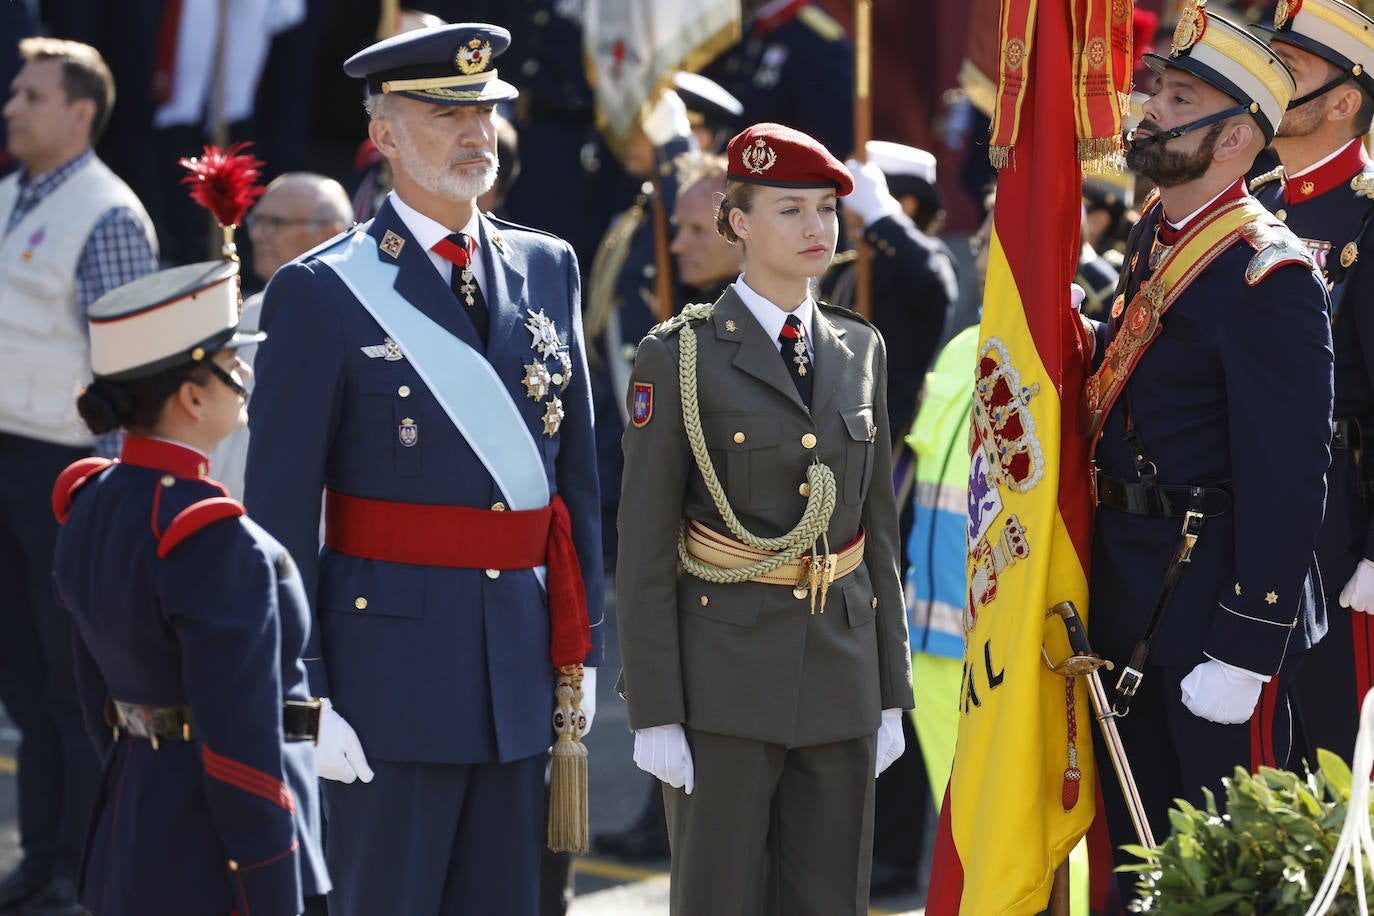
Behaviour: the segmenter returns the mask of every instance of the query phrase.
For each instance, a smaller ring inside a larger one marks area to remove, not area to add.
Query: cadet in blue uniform
[[[87,730],[104,758],[104,781],[86,848],[79,898],[97,916],[143,916],[154,913],[291,916],[329,889],[322,851],[314,747],[321,704],[311,698],[301,657],[310,625],[302,582],[286,549],[252,521],[209,474],[208,453],[219,440],[244,423],[246,365],[236,358],[236,347],[262,339],[261,333],[238,333],[237,264],[207,261],[151,275],[105,295],[88,310],[94,380],[77,401],[82,416],[97,436],[120,427],[127,432],[120,461],[83,458],[60,475],[52,499],[61,527],[54,567],[57,596],[75,619],[77,672]]]
[[[1145,57],[1160,79],[1128,148],[1128,166],[1157,183],[1160,197],[1148,207],[1125,262],[1130,278],[1097,347],[1098,369],[1085,381],[1085,407],[1095,447],[1097,500],[1090,587],[1090,630],[1096,650],[1119,665],[1115,703],[1130,715],[1117,719],[1155,837],[1168,835],[1167,811],[1175,797],[1201,805],[1204,786],[1224,797],[1220,781],[1238,766],[1286,765],[1292,740],[1285,683],[1304,652],[1321,637],[1326,624],[1312,556],[1323,507],[1330,429],[1332,359],[1325,292],[1304,244],[1248,195],[1242,179],[1256,152],[1267,143],[1292,92],[1292,76],[1261,42],[1223,18],[1190,6],[1183,13],[1170,57]],[[1114,844],[1132,842],[1134,834],[1116,780],[1102,782]]]
[[[737,135],[728,146],[728,180],[716,223],[722,235],[744,247],[744,274],[715,302],[690,307],[642,340],[631,382],[617,582],[617,611],[636,764],[662,780],[672,854],[671,912],[680,916],[770,913],[833,915],[867,913],[875,777],[902,752],[901,710],[912,705],[909,654],[897,558],[897,513],[891,481],[884,342],[876,330],[851,311],[816,305],[808,286],[832,258],[838,230],[835,202],[853,187],[845,167],[813,139],[781,124],[758,124]]]
[[[1316,766],[1315,748],[1325,747],[1351,760],[1361,701],[1374,682],[1374,631],[1369,615],[1374,608],[1374,543],[1368,500],[1370,492],[1361,463],[1364,430],[1374,436],[1374,270],[1367,264],[1374,248],[1369,242],[1369,227],[1374,218],[1374,168],[1361,142],[1374,114],[1374,21],[1339,0],[1307,0],[1290,18],[1278,18],[1270,47],[1293,71],[1299,97],[1288,105],[1273,144],[1284,164],[1251,184],[1254,194],[1308,244],[1331,289],[1332,332],[1335,355],[1335,416],[1326,508],[1317,553],[1326,599],[1329,633],[1309,654],[1297,677],[1295,694],[1309,763]]]
[[[741,41],[702,71],[736,97],[744,108],[744,122],[777,122],[802,130],[842,157],[853,150],[854,49],[842,26],[811,0],[745,0],[746,27]]]
[[[391,163],[396,187],[373,219],[278,271],[265,293],[263,324],[270,336],[259,352],[246,486],[248,505],[300,563],[318,627],[306,662],[314,691],[327,698],[320,752],[328,814],[328,853],[337,886],[329,901],[332,916],[457,913],[535,914],[546,773],[557,664],[571,670],[600,659],[600,629],[587,627],[587,608],[599,623],[602,605],[599,509],[590,398],[579,311],[577,258],[563,240],[478,213],[473,201],[495,180],[493,107],[517,93],[494,69],[510,33],[491,25],[459,24],[400,34],[354,55],[344,70],[368,81],[371,139]],[[591,719],[595,676],[588,670],[582,711]],[[325,548],[318,548],[320,492],[326,493]]]

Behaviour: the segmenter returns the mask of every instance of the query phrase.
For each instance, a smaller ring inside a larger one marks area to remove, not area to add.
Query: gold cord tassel
[[[557,737],[552,752],[549,813],[547,843],[551,851],[585,854],[589,847],[588,772],[588,753],[580,738],[586,728],[586,719],[581,709],[582,691],[582,666],[578,664],[557,668],[556,705],[553,721]]]

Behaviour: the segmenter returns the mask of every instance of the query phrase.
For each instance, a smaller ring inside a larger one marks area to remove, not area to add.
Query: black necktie
[[[470,267],[472,253],[476,247],[476,240],[462,233],[453,233],[434,245],[433,250],[453,264],[450,286],[466,312],[483,344],[487,343],[489,323],[489,311],[480,288]]]
[[[800,320],[794,315],[788,315],[784,325],[778,336],[783,359],[804,403],[809,407],[811,402],[813,379],[811,362],[808,356],[804,330]]]

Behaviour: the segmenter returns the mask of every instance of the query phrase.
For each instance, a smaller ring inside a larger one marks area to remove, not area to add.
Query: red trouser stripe
[[[1251,771],[1256,772],[1260,766],[1277,767],[1274,750],[1273,731],[1274,718],[1279,698],[1279,676],[1276,674],[1263,688],[1255,711],[1250,720],[1251,754]]]
[[[261,771],[229,758],[215,753],[207,746],[203,746],[203,762],[208,775],[223,782],[266,799],[294,814],[295,810],[294,798],[290,790],[284,783]]]

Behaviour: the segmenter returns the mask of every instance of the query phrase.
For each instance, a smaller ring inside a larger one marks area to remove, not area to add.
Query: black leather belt
[[[107,703],[106,716],[108,724],[125,734],[150,740],[155,749],[161,741],[191,741],[193,736],[191,708],[184,706],[156,706],[136,704],[112,699]],[[321,708],[319,698],[306,701],[286,700],[283,704],[282,715],[284,738],[289,741],[317,741]]]
[[[1362,428],[1359,418],[1350,417],[1333,419],[1333,431],[1331,445],[1333,449],[1355,450],[1362,447]]]
[[[1201,495],[1195,511],[1199,511],[1206,517],[1215,517],[1229,513],[1234,506],[1228,482],[1213,486],[1199,487],[1154,484],[1148,485],[1129,483],[1097,469],[1096,474],[1097,504],[1132,514],[1157,517],[1183,518],[1194,504],[1194,495]]]

